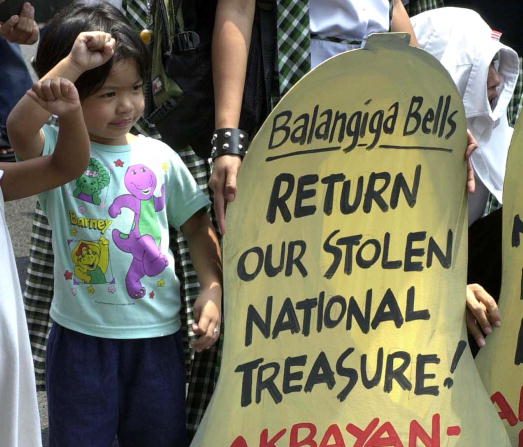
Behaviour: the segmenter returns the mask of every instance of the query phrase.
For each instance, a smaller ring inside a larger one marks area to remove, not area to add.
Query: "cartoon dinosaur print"
[[[161,211],[165,206],[165,184],[161,188],[161,194],[158,198],[153,195],[157,185],[157,179],[153,171],[143,164],[138,164],[128,167],[124,179],[124,183],[130,194],[126,194],[116,197],[108,211],[112,219],[121,213],[122,208],[127,208],[134,212],[133,224],[128,235],[115,228],[112,233],[113,241],[119,249],[133,256],[126,278],[126,287],[129,294],[132,298],[137,299],[144,297],[146,292],[141,280],[144,276],[155,276],[164,271],[168,264],[168,258],[162,254],[159,245],[161,240],[160,229],[155,213]]]
[[[73,249],[71,253],[72,259],[75,266],[74,271],[76,277],[85,284],[103,284],[108,283],[105,276],[109,263],[109,241],[102,236],[99,241],[94,241],[80,240]]]
[[[87,170],[76,181],[76,187],[72,195],[78,199],[97,205],[100,205],[101,201],[100,195],[102,190],[109,185],[110,181],[109,173],[99,161],[91,157]]]

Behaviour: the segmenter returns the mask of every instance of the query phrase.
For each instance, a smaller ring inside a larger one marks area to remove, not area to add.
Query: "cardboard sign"
[[[487,345],[480,350],[476,360],[483,380],[497,412],[506,425],[513,446],[523,447],[523,278],[523,248],[522,244],[523,230],[523,182],[521,176],[523,168],[523,120],[521,116],[516,125],[510,146],[504,185],[503,202],[503,227],[502,244],[503,258],[502,283],[499,304],[503,325],[487,338]]]
[[[248,447],[447,446],[508,446],[507,435],[488,399],[467,345],[464,321],[466,274],[466,215],[465,166],[466,126],[461,100],[450,77],[437,61],[421,50],[408,47],[405,35],[373,35],[365,49],[349,52],[330,59],[301,80],[274,109],[253,142],[240,173],[237,198],[228,209],[227,233],[224,242],[225,290],[225,334],[223,358],[218,386],[192,446]]]

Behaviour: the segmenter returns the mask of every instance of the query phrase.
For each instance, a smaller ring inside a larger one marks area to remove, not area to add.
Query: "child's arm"
[[[112,57],[115,41],[108,33],[100,32],[85,32],[78,35],[68,56],[62,60],[41,79],[42,85],[41,91],[43,99],[52,97],[56,92],[52,90],[53,86],[50,81],[59,77],[66,79],[74,83],[84,72],[104,64]],[[37,157],[41,154],[44,142],[42,127],[50,117],[51,113],[33,100],[30,96],[25,95],[12,110],[7,121],[7,128],[11,144],[18,157],[24,160]]]
[[[198,352],[209,348],[219,338],[221,315],[222,283],[222,268],[219,241],[207,213],[199,211],[182,225],[182,230],[187,240],[191,257],[200,285],[200,293],[195,303],[194,308],[196,322],[192,328],[195,333],[199,338],[193,342],[193,348]]]
[[[44,110],[59,116],[60,125],[56,149],[52,155],[15,163],[0,163],[0,169],[5,172],[1,183],[2,190],[5,200],[13,200],[36,194],[63,184],[81,175],[86,168],[89,160],[90,145],[89,138],[85,125],[77,90],[72,82],[59,78],[36,83],[31,90],[26,93],[27,100],[33,102]]]

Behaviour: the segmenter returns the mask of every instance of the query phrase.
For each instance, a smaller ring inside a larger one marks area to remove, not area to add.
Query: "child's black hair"
[[[108,76],[114,63],[126,59],[132,59],[136,61],[141,78],[146,80],[150,64],[147,50],[140,38],[138,30],[132,27],[124,16],[117,8],[106,2],[100,2],[95,4],[73,3],[59,12],[46,26],[40,40],[34,66],[38,76],[42,77],[64,58],[69,54],[75,40],[81,32],[94,31],[101,31],[109,33],[116,41],[114,55],[107,63],[83,73],[75,83],[82,100],[94,93],[102,87]]]

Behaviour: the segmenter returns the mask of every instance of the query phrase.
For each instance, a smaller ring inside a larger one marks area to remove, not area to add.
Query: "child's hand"
[[[31,90],[27,90],[27,95],[37,102],[43,108],[50,113],[59,116],[66,114],[79,109],[81,107],[78,92],[74,84],[69,80],[62,78],[56,78],[38,81],[34,84]]]
[[[69,56],[73,64],[78,68],[81,73],[102,65],[108,61],[113,56],[115,45],[115,39],[108,33],[96,31],[90,32],[83,32],[79,34],[74,43]]]
[[[192,326],[193,331],[199,337],[192,343],[192,347],[198,352],[209,348],[218,340],[220,333],[221,309],[221,286],[217,286],[201,291],[195,303],[194,308],[196,322]]]

